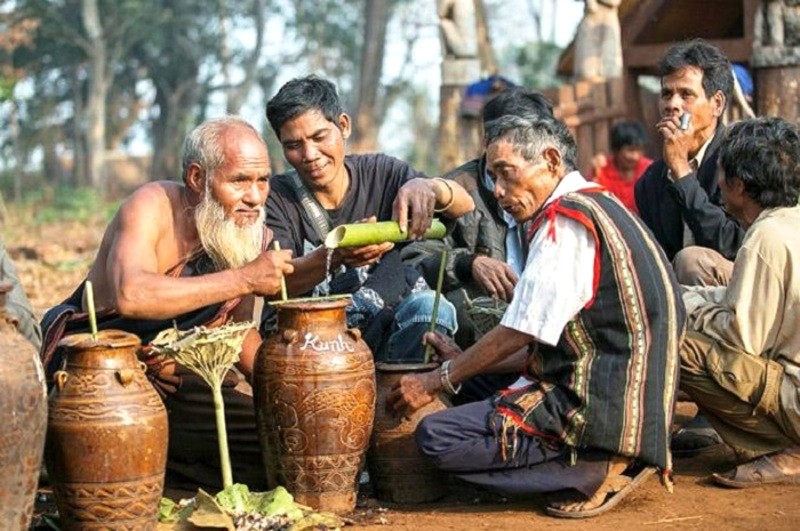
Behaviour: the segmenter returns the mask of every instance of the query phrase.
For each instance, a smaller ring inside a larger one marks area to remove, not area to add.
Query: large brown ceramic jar
[[[2,435],[0,439],[0,528],[11,530],[27,530],[30,524],[41,465],[47,417],[46,389],[43,370],[36,348],[17,331],[16,321],[5,308],[6,295],[12,288],[11,284],[4,282],[0,284],[0,428]]]
[[[54,374],[55,387],[51,393],[46,450],[46,463],[55,494],[63,529],[156,529],[158,504],[162,494],[167,454],[167,415],[161,400],[145,376],[143,368],[136,356],[141,342],[135,335],[116,330],[100,331],[95,340],[88,334],[78,334],[66,337],[60,343],[66,350],[67,368]]]
[[[432,402],[406,417],[397,417],[386,409],[386,397],[404,375],[431,371],[437,368],[439,364],[400,364],[378,363],[376,367],[377,388],[378,392],[375,422],[368,455],[370,478],[375,488],[377,497],[383,501],[398,503],[420,503],[431,502],[443,497],[447,493],[444,474],[437,469],[430,460],[420,453],[415,441],[414,432],[418,424],[426,415],[443,410],[447,407],[437,398]]]
[[[328,300],[321,299],[308,302],[288,302],[277,306],[278,331],[261,345],[256,359],[254,371],[254,390],[257,420],[268,480],[271,487],[281,485],[287,488],[299,502],[326,511],[345,513],[354,510],[360,465],[368,444],[374,416],[375,396],[374,364],[370,350],[361,339],[358,330],[346,328],[345,308],[349,303],[348,299]]]

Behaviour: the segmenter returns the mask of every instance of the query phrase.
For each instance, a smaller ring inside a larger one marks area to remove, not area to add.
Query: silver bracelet
[[[450,366],[453,360],[446,360],[440,367],[439,372],[440,380],[442,387],[445,391],[451,395],[455,395],[458,394],[462,387],[460,383],[456,388],[452,383],[450,379]]]

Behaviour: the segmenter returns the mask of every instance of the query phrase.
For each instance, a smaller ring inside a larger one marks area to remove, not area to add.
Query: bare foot
[[[572,498],[568,498],[558,501],[554,501],[551,506],[562,511],[572,512],[573,511],[585,511],[597,508],[604,503],[608,495],[618,492],[624,488],[631,482],[631,478],[626,476],[622,475],[632,461],[628,458],[616,456],[611,459],[608,468],[607,475],[604,481],[595,493],[588,499],[582,499],[581,495],[576,493]]]

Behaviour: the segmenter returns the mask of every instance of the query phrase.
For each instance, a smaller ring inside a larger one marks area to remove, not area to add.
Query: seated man
[[[530,385],[503,391],[494,398],[449,409],[426,417],[416,430],[420,451],[432,458],[438,467],[464,480],[510,494],[523,495],[572,489],[571,495],[547,508],[549,513],[569,517],[591,517],[613,506],[638,483],[660,466],[666,481],[672,464],[668,444],[678,373],[678,349],[684,324],[684,310],[672,269],[647,228],[613,196],[582,178],[576,169],[577,147],[564,123],[546,115],[535,119],[504,116],[486,125],[487,166],[495,182],[494,196],[518,223],[533,220],[527,263],[502,322],[468,350],[441,365],[440,371],[404,377],[390,394],[389,404],[397,414],[422,407],[442,390],[457,394],[459,383],[472,376],[510,365],[525,371]],[[445,360],[456,356],[439,335],[426,335]]]
[[[292,272],[290,251],[263,252],[272,235],[264,228],[264,205],[269,191],[270,167],[266,145],[255,129],[240,118],[226,117],[204,122],[186,137],[183,160],[183,185],[173,182],[152,182],[141,187],[125,201],[107,229],[87,279],[93,283],[99,328],[121,329],[138,335],[145,345],[162,330],[176,324],[181,329],[218,325],[230,319],[241,321],[252,320],[254,296],[270,296],[279,291],[281,277]],[[210,388],[187,369],[169,362],[145,357],[153,383],[163,396],[169,417],[168,479],[183,476],[194,489],[198,484],[219,487],[221,475],[213,403]],[[266,487],[249,384],[231,370],[223,385],[234,480],[256,488]],[[43,360],[49,374],[60,368],[56,343],[66,333],[88,331],[83,282],[71,297],[45,314]],[[249,376],[260,338],[254,329],[246,339],[238,368]]]
[[[5,247],[2,241],[0,241],[0,281],[10,282],[12,286],[11,290],[6,296],[6,308],[18,321],[18,331],[39,350],[41,345],[41,330],[32,310],[30,303],[27,298],[15,268],[9,257]]]
[[[422,338],[432,318],[433,294],[414,268],[402,262],[392,243],[337,249],[330,253],[321,245],[329,231],[337,225],[368,220],[386,221],[394,218],[413,237],[421,237],[428,228],[435,213],[454,218],[472,210],[472,200],[459,184],[438,178],[428,179],[403,162],[382,154],[345,155],[345,142],[350,133],[350,117],[344,113],[334,85],[316,75],[291,80],[267,104],[267,117],[282,146],[284,155],[295,171],[274,177],[272,192],[267,204],[267,223],[283,247],[292,250],[297,257],[293,262],[296,274],[286,280],[289,295],[353,293],[353,304],[348,309],[348,324],[364,329],[364,337],[378,361],[420,361],[422,357]],[[456,326],[453,306],[443,299],[436,323],[452,335]],[[265,320],[265,329],[271,325]]]
[[[731,280],[727,287],[690,288],[684,295],[689,319],[689,331],[681,349],[680,387],[691,396],[722,438],[744,463],[728,473],[714,475],[714,480],[726,486],[739,487],[781,482],[800,483],[800,306],[800,242],[796,234],[800,221],[800,209],[797,205],[800,192],[800,129],[778,118],[762,118],[737,123],[730,127],[720,150],[718,180],[725,209],[746,228],[745,238],[735,260]]]
[[[594,167],[590,179],[602,186],[618,197],[623,204],[634,212],[638,213],[634,196],[634,188],[636,183],[653,161],[644,155],[644,150],[648,143],[647,135],[643,127],[639,122],[631,121],[624,121],[613,124],[610,134],[611,157],[607,157],[603,154],[597,155],[593,161]]]
[[[456,181],[468,191],[476,206],[474,211],[459,218],[453,230],[444,241],[416,242],[403,250],[403,256],[417,263],[429,284],[435,283],[438,275],[441,248],[448,248],[447,260],[443,282],[443,292],[448,300],[453,303],[457,312],[458,330],[454,338],[461,348],[467,348],[479,340],[480,334],[469,314],[469,306],[476,297],[490,297],[506,303],[512,299],[513,291],[524,266],[527,249],[526,235],[531,223],[518,224],[512,216],[501,208],[493,195],[494,185],[486,169],[486,154],[449,172],[442,177]],[[514,87],[501,92],[484,105],[482,119],[484,124],[502,116],[552,116],[552,106],[540,93]],[[464,388],[452,402],[458,404],[486,398],[516,381],[520,374],[509,373],[476,376],[464,383]]]
[[[732,261],[741,243],[744,231],[721,207],[720,193],[715,176],[719,145],[726,131],[721,118],[730,98],[733,82],[730,63],[720,49],[699,38],[672,46],[660,61],[661,91],[659,106],[661,121],[656,125],[663,140],[663,157],[651,165],[635,185],[635,200],[640,217],[651,230],[669,259],[673,260],[679,282],[686,285],[726,285],[730,276]],[[684,113],[690,116],[687,129],[681,127],[681,117]]]

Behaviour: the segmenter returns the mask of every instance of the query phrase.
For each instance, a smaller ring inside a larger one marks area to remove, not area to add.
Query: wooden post
[[[442,66],[442,85],[440,89],[440,114],[439,137],[440,161],[440,173],[447,172],[477,155],[462,141],[469,132],[464,130],[467,126],[460,118],[460,107],[463,96],[463,91],[468,83],[475,81],[479,78],[479,63],[477,59],[461,59],[445,57]]]
[[[782,66],[784,67],[760,68],[756,70],[757,98],[757,115],[778,116],[797,123],[800,116],[800,92],[798,88],[800,84],[800,66]]]
[[[796,123],[800,117],[800,98],[797,87],[800,82],[800,46],[793,45],[798,39],[796,24],[792,23],[800,17],[800,6],[791,5],[795,2],[776,1],[767,3],[762,1],[762,8],[755,17],[753,50],[750,64],[755,68],[757,114],[762,115],[779,116]]]

